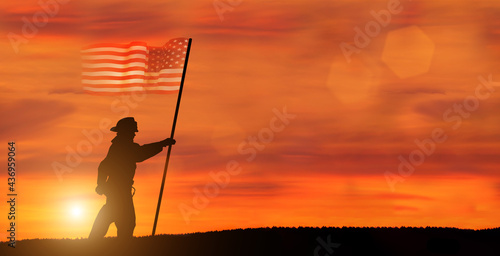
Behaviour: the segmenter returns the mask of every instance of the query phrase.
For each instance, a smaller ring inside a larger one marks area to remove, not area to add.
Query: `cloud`
[[[72,87],[58,88],[48,91],[49,94],[84,94],[83,89],[82,89],[79,87],[74,87],[74,86]]]
[[[430,118],[441,120],[443,119],[443,115],[447,109],[451,108],[455,105],[453,104],[461,103],[462,99],[457,98],[456,100],[455,100],[448,98],[447,99],[439,100],[429,100],[419,103],[415,104],[414,109],[415,112],[422,115],[426,116]]]
[[[242,197],[246,198],[253,197],[269,197],[278,196],[281,192],[285,190],[287,186],[283,184],[278,182],[254,181],[255,182],[249,181],[240,182],[231,180],[226,187],[220,189],[220,194],[217,196],[230,198],[237,197]],[[214,181],[210,181],[205,183],[200,183],[186,184],[184,189],[192,193],[192,188],[197,188],[203,190],[206,185],[211,183]]]
[[[406,201],[411,200],[423,200],[425,201],[434,200],[433,198],[426,196],[419,195],[413,194],[392,193],[391,194],[387,193],[384,193],[380,194],[368,195],[371,197],[373,197],[373,199],[386,200],[402,200]]]
[[[388,90],[385,92],[392,94],[446,94],[445,90],[441,89],[421,88],[407,88],[409,89],[392,90]]]
[[[2,110],[4,120],[0,128],[0,136],[5,139],[24,139],[39,136],[49,129],[53,128],[64,117],[74,112],[76,108],[72,105],[62,101],[34,99],[22,99],[11,103],[3,103]]]
[[[47,13],[42,6],[35,4],[24,3],[21,5],[13,6],[4,8],[1,12],[1,19],[4,29],[10,32],[23,36],[23,28],[26,27],[34,28],[36,30],[25,30],[29,33],[34,33],[35,36],[44,35],[62,35],[66,36],[71,35],[78,35],[80,32],[81,23],[79,20],[82,15],[79,6],[74,2],[64,5],[58,5],[58,7],[50,6],[47,9],[54,13]],[[45,24],[43,18],[36,18],[39,17],[44,17],[44,16],[48,17]]]

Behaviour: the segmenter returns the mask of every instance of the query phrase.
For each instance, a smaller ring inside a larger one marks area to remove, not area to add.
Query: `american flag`
[[[182,77],[189,39],[185,38],[176,38],[169,40],[163,47],[152,47],[143,42],[133,42],[129,44],[97,44],[85,47],[81,51],[83,60],[82,75],[83,90],[87,93],[99,95],[116,95],[134,92],[160,93],[161,94],[178,92]]]

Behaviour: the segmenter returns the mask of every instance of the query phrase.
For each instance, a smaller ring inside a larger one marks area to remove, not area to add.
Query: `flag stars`
[[[184,68],[185,57],[187,53],[187,44],[189,40],[183,38],[181,39],[173,39],[167,42],[164,46],[160,47],[152,47],[148,48],[150,54],[146,64],[149,72],[159,72],[163,69],[174,68]]]

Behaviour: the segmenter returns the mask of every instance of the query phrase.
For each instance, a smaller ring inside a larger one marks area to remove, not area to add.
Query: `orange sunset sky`
[[[157,1],[82,1],[54,0],[47,6],[33,0],[0,2],[1,57],[0,102],[2,117],[0,132],[2,147],[0,189],[1,240],[6,240],[8,227],[7,142],[14,139],[17,146],[16,217],[17,239],[87,237],[95,217],[106,198],[95,193],[98,163],[105,157],[114,135],[109,129],[122,117],[133,116],[138,121],[139,131],[135,139],[140,145],[169,137],[177,95],[147,95],[143,97],[93,96],[82,92],[80,48],[93,43],[124,43],[142,41],[157,47],[174,37],[189,37],[193,40],[179,117],[157,233],[180,233],[269,226],[441,226],[478,229],[500,227],[500,68],[500,1],[475,1],[342,0],[336,1],[263,1]],[[166,153],[166,150],[138,166],[135,178],[136,236],[151,234]],[[229,176],[227,184],[210,197],[200,196],[207,184],[214,184],[213,173]],[[293,116],[283,124],[276,121],[276,112],[284,111]],[[227,163],[238,164],[242,172],[227,174]],[[113,224],[108,236],[117,235]],[[419,149],[416,141],[424,143],[424,150]],[[188,215],[180,209],[191,209]]]

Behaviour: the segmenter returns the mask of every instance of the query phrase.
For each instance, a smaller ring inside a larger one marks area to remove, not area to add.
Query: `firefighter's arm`
[[[104,194],[104,187],[108,177],[107,169],[108,171],[108,169],[106,165],[107,162],[105,158],[100,164],[98,168],[97,186],[95,190],[97,194],[101,195]]]
[[[141,162],[161,152],[164,146],[173,145],[177,142],[173,139],[169,138],[166,139],[158,142],[147,144],[140,146],[139,147],[137,156],[137,162]]]

